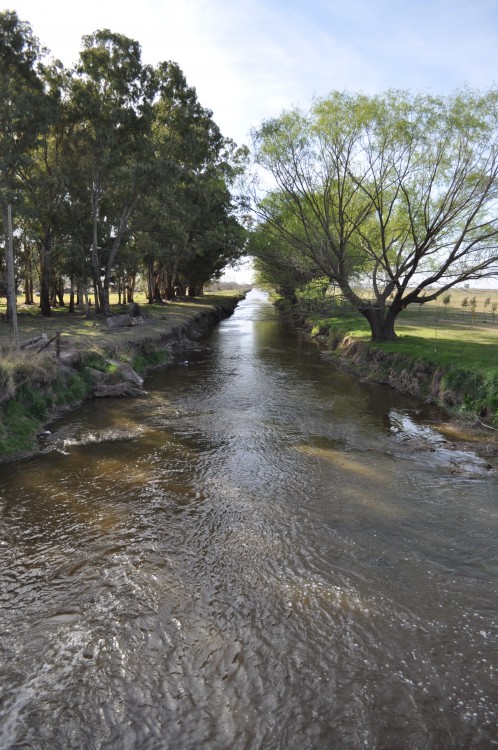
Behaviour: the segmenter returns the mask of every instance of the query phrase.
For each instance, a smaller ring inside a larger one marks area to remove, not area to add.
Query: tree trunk
[[[70,294],[69,307],[68,309],[69,313],[74,313],[75,309],[75,302],[74,285],[74,281],[72,276],[71,275],[70,282]]]
[[[104,282],[101,286],[101,292],[100,311],[106,315],[110,315],[110,308],[109,285],[109,279],[107,275],[104,278]]]
[[[52,236],[50,227],[45,227],[43,239],[38,244],[40,259],[40,304],[41,314],[47,317],[51,316],[50,292],[51,272],[51,252]]]
[[[15,267],[13,241],[12,216],[12,208],[9,203],[3,210],[3,219],[5,231],[5,248],[6,260],[7,282],[7,298],[6,321],[12,324],[16,346],[19,348],[19,337],[17,321],[17,302],[15,272]]]
[[[26,305],[30,305],[34,304],[34,291],[32,271],[32,249],[30,245],[26,243],[25,250],[26,255],[25,260],[24,288],[25,302]]]
[[[25,305],[29,305],[33,304],[32,295],[32,284],[29,272],[26,271],[24,279],[24,294],[25,298],[24,303]]]
[[[128,285],[127,283],[126,288],[128,299],[128,303],[133,303],[134,301],[134,295],[136,283],[136,274],[132,274],[129,278],[128,281]]]
[[[403,308],[399,305],[393,304],[386,308],[381,305],[377,307],[371,307],[360,309],[360,313],[366,318],[369,323],[371,331],[371,341],[377,343],[388,341],[394,341],[398,338],[395,329],[395,322],[399,314]]]
[[[154,261],[151,257],[148,260],[148,272],[147,276],[148,288],[148,304],[153,304],[154,300],[154,288],[155,284],[154,269]]]
[[[56,295],[58,299],[58,303],[60,307],[65,307],[64,294],[64,279],[60,275],[57,280],[56,287]]]

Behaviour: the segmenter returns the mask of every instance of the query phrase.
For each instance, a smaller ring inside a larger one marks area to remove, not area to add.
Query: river
[[[146,398],[92,402],[56,422],[42,455],[0,467],[0,749],[35,750],[229,750],[386,749],[401,750],[487,749],[498,746],[497,475],[485,468],[462,470],[448,446],[426,425],[435,414],[428,408],[383,386],[363,384],[323,361],[316,344],[283,326],[263,293],[253,290],[231,316],[172,365],[146,377]]]

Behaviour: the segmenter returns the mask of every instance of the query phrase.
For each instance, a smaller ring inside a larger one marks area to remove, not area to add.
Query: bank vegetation
[[[28,455],[39,449],[46,424],[64,411],[76,407],[86,399],[104,397],[143,396],[142,378],[149,368],[167,364],[204,332],[232,313],[244,293],[241,289],[231,292],[217,293],[194,299],[175,300],[169,303],[148,305],[144,296],[137,298],[145,304],[133,309],[111,301],[111,317],[93,312],[89,318],[83,310],[71,314],[59,308],[49,320],[45,319],[37,308],[22,308],[18,317],[23,345],[20,350],[12,346],[7,327],[0,327],[0,462]],[[119,325],[111,324],[118,319]]]
[[[398,335],[395,342],[371,342],[367,321],[340,294],[335,293],[324,280],[303,286],[292,303],[284,297],[277,297],[276,304],[292,325],[302,328],[321,343],[326,358],[367,380],[388,384],[392,387],[443,407],[450,414],[496,435],[498,424],[498,289],[457,289],[442,299],[404,311],[398,318]]]

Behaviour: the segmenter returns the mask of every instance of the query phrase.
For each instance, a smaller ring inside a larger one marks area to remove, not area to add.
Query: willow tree
[[[315,101],[307,113],[295,109],[265,123],[253,134],[255,161],[268,175],[272,200],[267,200],[260,185],[257,208],[260,217],[284,243],[288,243],[341,289],[343,295],[369,321],[373,341],[394,340],[396,318],[411,303],[423,304],[433,300],[457,284],[490,276],[498,273],[498,91],[481,93],[465,90],[445,98],[395,91],[372,97],[335,92],[326,98]],[[361,268],[361,286],[354,268]],[[282,214],[293,219],[282,223]]]
[[[272,222],[262,221],[254,227],[249,236],[248,253],[253,258],[258,282],[272,287],[292,305],[298,302],[297,291],[312,281],[324,276],[323,271],[307,256],[302,253],[301,246],[305,239],[303,221],[284,211],[279,195],[271,195],[266,198],[265,210],[272,215]],[[273,205],[276,200],[278,206]]]

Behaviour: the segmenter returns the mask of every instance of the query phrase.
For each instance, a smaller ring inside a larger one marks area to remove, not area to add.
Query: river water
[[[252,291],[234,313],[175,364],[146,378],[146,398],[92,402],[56,423],[43,455],[0,468],[0,749],[214,750],[335,748],[401,750],[498,747],[497,549],[498,485],[496,473],[453,453],[425,424],[433,415],[423,406],[384,387],[362,384],[323,361],[315,344],[282,326],[262,292]]]

